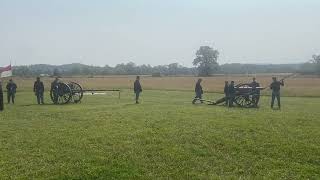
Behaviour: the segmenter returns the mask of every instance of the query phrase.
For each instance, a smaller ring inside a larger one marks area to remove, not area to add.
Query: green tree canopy
[[[213,73],[218,70],[218,63],[217,61],[219,54],[218,50],[214,50],[214,49],[208,46],[201,46],[197,52],[196,53],[196,57],[193,62],[193,66],[197,66],[199,76],[209,76]]]

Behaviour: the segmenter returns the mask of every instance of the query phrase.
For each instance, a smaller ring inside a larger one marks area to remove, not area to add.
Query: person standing
[[[281,109],[280,96],[280,86],[284,86],[284,82],[283,80],[277,81],[277,78],[276,77],[272,77],[273,82],[270,84],[270,88],[272,91],[272,95],[271,106],[272,110],[274,105],[274,100],[277,99],[278,107],[280,109]]]
[[[139,104],[139,98],[141,91],[142,93],[142,88],[140,82],[140,76],[137,76],[135,81],[134,84],[134,89],[136,104]]]
[[[229,87],[228,81],[225,81],[224,91],[225,97],[225,104],[227,107],[228,103],[228,95],[229,97],[228,92],[228,85]]]
[[[52,92],[51,97],[53,97],[53,101],[55,105],[56,104],[58,103],[58,99],[59,83],[59,79],[57,76],[54,81],[51,83],[51,87],[50,92]]]
[[[6,89],[7,89],[7,93],[8,105],[10,102],[11,101],[14,105],[15,101],[15,97],[17,86],[13,81],[11,78],[7,84]]]
[[[34,83],[34,87],[33,90],[37,98],[37,103],[40,104],[44,104],[44,85],[42,81],[40,81],[40,77],[37,77],[37,79]]]
[[[3,97],[2,83],[0,79],[0,111],[3,111],[4,110]]]
[[[233,103],[235,98],[235,93],[236,93],[234,85],[234,81],[231,81],[230,85],[228,87],[228,101],[229,99],[228,103],[228,107],[233,107]]]
[[[260,99],[260,89],[257,87],[260,87],[260,84],[257,82],[255,76],[250,84],[251,89],[252,87],[252,92],[254,93],[253,98],[255,104],[253,105],[257,107]]]
[[[195,86],[195,93],[196,95],[192,102],[192,104],[196,104],[194,103],[198,100],[200,100],[201,103],[203,103],[203,101],[201,101],[202,99],[203,90],[201,84],[202,80],[200,77],[197,81],[197,82]]]

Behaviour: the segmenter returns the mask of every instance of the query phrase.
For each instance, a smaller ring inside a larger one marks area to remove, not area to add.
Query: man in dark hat
[[[11,78],[7,84],[6,88],[7,90],[7,95],[8,103],[9,105],[10,101],[14,104],[15,100],[15,97],[17,86],[13,81]]]
[[[33,90],[37,98],[37,103],[40,104],[44,104],[44,85],[42,81],[40,81],[40,77],[37,77],[37,79],[34,83],[34,87]]]
[[[272,110],[274,105],[274,100],[277,99],[278,107],[280,109],[281,109],[280,96],[280,86],[284,86],[284,82],[283,80],[277,81],[277,78],[275,77],[272,78],[273,82],[270,84],[270,88],[272,91],[272,95],[271,106]]]

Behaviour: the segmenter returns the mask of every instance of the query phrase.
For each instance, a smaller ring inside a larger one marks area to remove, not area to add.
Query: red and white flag
[[[2,68],[0,68],[0,71],[1,77],[8,77],[12,76],[12,70],[11,63],[10,65]]]

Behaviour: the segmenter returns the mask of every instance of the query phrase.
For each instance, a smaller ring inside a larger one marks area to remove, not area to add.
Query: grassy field
[[[62,78],[64,82],[72,81],[80,83],[86,89],[110,89],[115,88],[128,89],[132,88],[135,76],[104,76],[106,77],[92,78],[84,77]],[[144,89],[153,90],[172,90],[189,91],[193,91],[194,87],[197,77],[152,77],[142,77],[141,80]],[[285,82],[285,88],[282,89],[282,94],[286,96],[297,96],[320,97],[320,78],[312,77],[297,76],[297,77],[287,79]],[[252,81],[252,77],[242,76],[219,76],[215,77],[205,77],[203,83],[204,91],[211,92],[222,93],[225,79],[229,81],[233,80],[237,83],[247,83]],[[18,90],[23,91],[28,91],[32,90],[35,78],[14,78],[14,79],[18,85]],[[270,84],[272,75],[257,75],[257,79],[263,87],[268,87]],[[50,85],[54,78],[44,78],[43,80],[45,83],[47,89],[49,89]],[[270,94],[270,91],[263,91],[262,93],[266,95]],[[280,78],[284,75],[276,75]]]
[[[17,93],[17,103],[13,105],[5,105],[5,112],[0,112],[0,179],[92,179],[96,178],[105,179],[150,179],[159,178],[168,179],[195,179],[238,178],[295,179],[320,179],[320,98],[284,97],[282,110],[270,110],[269,105],[269,96],[262,97],[260,108],[256,109],[227,108],[223,106],[191,105],[193,92],[182,91],[147,90],[142,93],[142,103],[138,105],[133,104],[133,93],[129,91],[124,91],[120,100],[112,93],[105,95],[85,96],[82,103],[57,106],[49,104],[41,106],[35,104],[35,98],[31,92],[26,91]],[[222,94],[208,94],[204,95],[208,99],[218,99]],[[143,83],[147,84],[147,80],[143,79]],[[46,94],[46,102],[50,102]],[[132,81],[126,80],[130,85]]]

